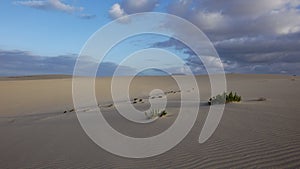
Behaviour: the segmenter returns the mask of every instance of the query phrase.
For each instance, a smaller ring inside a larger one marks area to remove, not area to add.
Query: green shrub
[[[209,99],[208,104],[210,105],[219,104],[223,104],[231,102],[240,102],[241,100],[241,96],[237,95],[236,91],[233,95],[233,92],[231,91],[228,95],[225,91],[223,94],[220,94]]]

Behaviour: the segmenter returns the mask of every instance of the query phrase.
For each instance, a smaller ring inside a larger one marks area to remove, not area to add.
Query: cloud
[[[0,50],[0,76],[15,76],[36,75],[53,74],[57,74],[72,75],[73,73],[74,66],[76,62],[77,56],[76,54],[62,55],[49,57],[45,56],[36,55],[32,53],[27,51],[13,50]],[[135,67],[126,66],[111,62],[102,62],[98,67],[97,76],[112,76],[117,68],[119,69],[117,76],[131,76],[135,75],[136,71]],[[83,76],[90,75],[88,72],[91,67],[97,66],[97,62],[93,58],[85,57],[86,58],[80,62],[85,64],[81,65],[82,71],[78,73]],[[165,69],[171,74],[187,74],[187,67],[174,67],[176,66]],[[138,75],[165,75],[167,74],[159,70],[147,69]]]
[[[149,12],[153,10],[156,6],[158,2],[157,0],[127,0],[123,0],[121,4],[122,7],[126,13],[130,14],[144,12]]]
[[[169,4],[167,8],[168,12],[168,13],[176,15],[181,17],[186,18],[189,12],[191,4],[192,4],[192,1],[190,0],[176,0],[174,1],[170,4]]]
[[[299,9],[300,1],[296,0],[276,0],[272,1],[266,0],[262,0],[242,1],[238,0],[222,1],[222,2],[215,0],[201,0],[197,1],[193,0],[176,0],[168,6],[168,12],[175,15],[185,18],[197,26],[207,34],[213,41],[223,39],[234,38],[244,36],[271,35],[279,35],[292,33],[296,33],[300,31],[300,16]]]
[[[189,46],[187,46],[174,38],[170,37],[172,38],[169,38],[169,39],[165,41],[159,42],[153,44],[152,43],[150,47],[153,48],[151,47],[156,48],[168,48],[173,47],[177,50],[182,50],[186,51],[187,50],[191,50],[187,47]]]
[[[26,1],[15,1],[14,4],[19,5],[25,6],[41,10],[57,11],[66,12],[64,13],[74,14],[75,12],[79,12],[78,18],[83,19],[93,19],[97,16],[92,14],[88,14],[80,13],[85,9],[82,7],[78,7],[74,6],[64,3],[60,0],[28,0]]]
[[[215,42],[215,46],[221,59],[226,72],[245,73],[275,73],[296,74],[300,74],[300,47],[300,33],[297,34],[285,35],[270,37],[260,37],[250,38],[248,37],[238,38],[220,41]],[[174,38],[170,38],[170,39],[162,42],[158,42],[149,47],[166,48],[172,48],[183,51],[187,56],[185,59],[186,63],[195,74],[205,74],[206,72],[205,68],[202,62],[195,53],[186,46]],[[214,72],[223,65],[215,58],[208,55],[201,55],[202,58]]]
[[[203,31],[209,38],[217,49],[226,71],[230,72],[251,73],[281,73],[300,74],[300,67],[295,63],[300,63],[300,8],[300,0],[273,0],[275,1],[263,0],[242,1],[238,0],[222,1],[214,0],[176,0],[167,6],[167,12],[184,18],[191,22]],[[173,48],[179,50],[188,55],[187,62],[195,72],[205,72],[202,63],[189,48],[172,38],[168,40],[156,43],[151,47]],[[164,27],[187,37],[192,40],[194,36],[185,27],[172,27],[171,21],[165,23]]]
[[[59,56],[51,58],[49,57],[43,57],[30,53],[30,52],[14,50],[12,51],[8,51],[0,50],[0,57],[1,63],[0,61],[1,76],[15,76],[20,75],[43,74],[70,74],[72,73],[72,69],[71,69],[75,62],[74,61],[72,56]]]
[[[176,0],[166,5],[167,12],[184,18],[191,22],[203,31],[209,38],[217,49],[226,71],[231,72],[256,73],[281,73],[300,74],[300,69],[295,63],[299,62],[300,48],[299,50],[300,42],[300,0],[276,0],[272,1],[266,0],[256,0],[248,1],[232,0],[228,1],[210,0]],[[187,55],[186,61],[195,73],[205,73],[205,68],[202,63],[188,47],[174,39],[170,38],[169,40],[155,43],[149,47],[170,48],[181,51]],[[130,0],[120,2],[116,8],[114,18],[125,16],[129,14],[154,10],[159,1],[140,1],[137,4]],[[179,34],[184,35],[189,39],[193,40],[193,35],[190,31],[183,27],[172,27],[172,21],[168,21],[162,27],[169,29]],[[222,65],[208,53],[203,55],[203,59],[209,63],[211,67],[218,69]],[[203,52],[203,48],[200,47],[196,49]]]
[[[59,0],[30,0],[26,1],[16,1],[15,4],[26,6],[33,8],[44,10],[55,10],[70,13],[77,11],[82,11],[83,9],[83,7],[77,7],[70,5],[66,4]]]
[[[158,2],[157,0],[138,0],[140,1],[132,0],[124,0],[120,3],[115,3],[111,8],[109,11],[109,14],[112,19],[117,19],[123,17],[122,21],[127,21],[128,18],[126,18],[127,15],[136,13],[145,12],[149,12],[153,10],[156,6]]]
[[[121,7],[119,3],[117,3],[113,5],[109,11],[109,14],[112,19],[117,19],[122,17],[126,17],[127,15]]]
[[[99,67],[97,74],[97,76],[111,76],[113,75],[115,70],[116,70],[118,66],[119,68],[119,72],[117,73],[120,73],[115,75],[119,76],[129,76],[134,75],[135,71],[135,69],[127,66],[122,66],[121,64],[121,66],[115,63],[109,62],[104,62],[100,64]]]
[[[16,76],[31,75],[54,74],[61,74],[72,75],[75,63],[77,58],[75,54],[54,56],[55,57],[50,57],[35,55],[30,52],[25,51],[13,50],[5,51],[7,50],[0,50],[0,76]],[[97,76],[111,76],[115,70],[118,66],[117,64],[110,62],[102,62],[99,66],[98,73],[97,71]],[[121,66],[120,69],[122,73],[121,75],[131,75],[134,69],[130,67],[125,66]],[[91,65],[95,65],[96,63],[92,61],[86,61],[87,66]]]

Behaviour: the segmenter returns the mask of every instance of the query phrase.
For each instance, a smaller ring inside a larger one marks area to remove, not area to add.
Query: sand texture
[[[300,168],[300,77],[280,75],[250,75],[228,74],[227,79],[228,91],[235,91],[242,96],[242,102],[226,104],[225,110],[218,128],[209,140],[202,144],[198,143],[199,135],[207,115],[209,108],[206,102],[210,96],[210,88],[208,76],[198,76],[197,80],[201,97],[199,112],[195,125],[185,139],[175,147],[166,153],[153,157],[142,159],[133,159],[116,156],[98,147],[86,134],[81,127],[73,108],[72,95],[72,77],[56,75],[50,76],[16,77],[0,78],[0,89],[1,93],[0,102],[0,168]],[[185,92],[193,92],[192,90],[180,91],[174,80],[170,77],[136,77],[132,82],[129,93],[131,99],[137,98],[137,102],[133,105],[140,110],[147,110],[149,106],[149,99],[157,99],[149,97],[149,92],[157,87],[166,93],[168,101],[168,115],[149,124],[137,124],[129,121],[118,114],[112,101],[110,93],[110,77],[96,79],[96,94],[99,105],[106,120],[117,130],[126,135],[137,137],[147,137],[156,135],[164,131],[175,121],[180,105],[180,93]]]

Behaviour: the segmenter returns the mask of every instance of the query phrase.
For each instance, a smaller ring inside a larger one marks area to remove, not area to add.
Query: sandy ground
[[[243,101],[239,103],[233,103],[227,104],[221,121],[217,129],[210,139],[202,144],[198,144],[198,138],[210,107],[204,104],[210,96],[208,76],[198,76],[197,80],[201,96],[200,108],[196,122],[191,131],[183,141],[171,150],[158,156],[142,159],[133,159],[120,157],[107,152],[96,145],[85,133],[79,123],[75,112],[64,113],[64,111],[73,109],[71,76],[43,76],[21,77],[0,78],[0,89],[1,93],[0,102],[0,168],[145,168],[275,168],[300,168],[300,110],[299,106],[300,100],[300,78],[291,76],[269,75],[245,75],[229,74],[227,77],[228,91],[237,91],[242,97]],[[118,114],[114,106],[110,106],[111,102],[111,97],[109,93],[110,85],[110,78],[96,79],[96,95],[103,114],[108,122],[117,130],[129,136],[146,137],[157,135],[169,127],[176,119],[180,104],[180,93],[189,91],[182,91],[168,94],[168,116],[149,124],[138,124],[130,122]],[[130,87],[130,98],[142,98],[144,103],[133,104],[137,109],[146,110],[149,106],[148,94],[151,90],[159,88],[165,91],[178,91],[178,87],[173,79],[169,77],[136,77]],[[254,101],[263,96],[267,101]]]

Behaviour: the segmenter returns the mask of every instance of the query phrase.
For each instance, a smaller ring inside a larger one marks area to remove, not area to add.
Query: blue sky
[[[272,1],[266,0],[255,0],[251,1],[241,0],[222,1],[212,0],[176,0],[172,1],[154,0],[123,0],[101,1],[65,0],[2,0],[0,4],[0,19],[2,23],[0,30],[0,76],[7,76],[37,74],[71,74],[77,56],[85,43],[92,34],[103,26],[120,17],[140,12],[148,12],[152,11],[172,14],[183,18],[194,24],[206,34],[218,51],[226,72],[243,73],[265,73],[288,74],[300,74],[300,17],[300,0],[276,0]],[[106,57],[103,75],[109,75],[123,58],[136,50],[153,47],[166,49],[182,57],[195,73],[200,74],[205,73],[202,62],[194,58],[195,54],[174,39],[155,35],[146,35],[130,38],[114,48]],[[179,71],[174,68],[172,73],[185,73]]]
[[[21,50],[30,51],[36,54],[43,55],[52,56],[71,53],[78,53],[85,42],[94,32],[102,26],[111,21],[107,12],[114,2],[110,1],[106,3],[102,3],[99,1],[93,1],[93,3],[83,3],[79,1],[64,1],[72,4],[72,5],[85,8],[80,12],[78,11],[71,13],[53,9],[48,10],[31,8],[30,7],[18,4],[10,0],[3,0],[0,7],[2,15],[0,15],[0,19],[4,23],[0,31],[1,38],[0,47],[4,50],[10,50],[14,49]],[[95,16],[95,18],[87,19],[81,19],[80,15],[88,15]]]
[[[119,2],[114,0],[108,1],[88,1],[70,0],[60,1],[65,4],[77,8],[84,8],[80,11],[68,12],[57,9],[50,9],[36,8],[25,5],[19,2],[31,2],[29,1],[20,1],[2,0],[0,8],[1,12],[0,19],[4,23],[0,31],[0,48],[3,50],[19,50],[30,51],[39,55],[54,56],[64,54],[71,54],[79,53],[81,48],[91,35],[96,31],[113,20],[108,11],[110,10],[113,5]],[[162,11],[159,7],[155,11]]]

